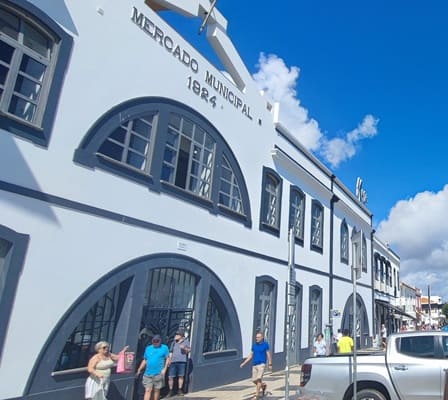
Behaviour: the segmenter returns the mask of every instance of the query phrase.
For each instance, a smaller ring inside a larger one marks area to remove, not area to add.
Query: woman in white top
[[[96,354],[90,358],[87,369],[90,375],[87,379],[85,386],[85,398],[93,400],[106,400],[109,387],[111,373],[111,369],[115,364],[118,359],[118,354],[114,354],[110,352],[110,344],[104,341],[100,341],[95,346]],[[122,351],[126,351],[128,347],[127,345]]]
[[[317,336],[313,346],[313,352],[314,356],[325,356],[326,354],[326,343],[324,339],[324,337],[322,333],[319,333]]]

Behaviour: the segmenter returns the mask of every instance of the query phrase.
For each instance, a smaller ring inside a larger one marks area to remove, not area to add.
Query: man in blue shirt
[[[255,395],[253,399],[256,400],[259,398],[260,391],[262,388],[263,392],[265,387],[262,381],[263,375],[267,364],[268,368],[271,369],[272,367],[272,360],[268,342],[264,340],[264,336],[262,332],[257,332],[255,339],[255,343],[252,345],[251,352],[247,358],[240,364],[240,369],[245,365],[251,360],[253,365],[252,370],[252,380],[256,386],[256,391]]]
[[[154,388],[153,399],[155,400],[159,400],[160,396],[160,389],[163,387],[165,374],[169,365],[169,351],[168,346],[162,344],[160,335],[155,335],[152,339],[152,345],[147,346],[144,353],[144,357],[137,371],[137,377],[145,369],[142,382],[144,387],[145,387],[144,400],[150,400],[152,392]]]

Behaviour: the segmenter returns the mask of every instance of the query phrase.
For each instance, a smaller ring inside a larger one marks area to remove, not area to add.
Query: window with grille
[[[112,343],[114,339],[116,326],[121,314],[123,306],[123,301],[126,297],[130,286],[131,278],[111,289],[90,308],[67,339],[64,347],[58,359],[55,367],[55,371],[65,370],[87,366],[89,358],[95,353],[95,344],[100,341],[105,341]]]
[[[279,235],[280,227],[280,209],[281,203],[282,181],[276,172],[265,167],[263,171],[262,194],[260,216],[260,229]]]
[[[309,342],[311,347],[317,335],[322,332],[322,288],[315,286],[310,287],[309,304]]]
[[[349,260],[349,233],[347,224],[345,220],[343,220],[341,224],[340,233],[340,258],[342,263],[348,264]]]
[[[56,100],[59,95],[65,70],[68,62],[69,54],[72,43],[72,38],[39,10],[31,5],[26,12],[7,1],[3,1],[0,8],[0,127],[19,135],[26,137],[39,144],[47,145],[54,118],[56,107]],[[34,10],[36,14],[30,14]]]
[[[276,298],[276,281],[269,277],[265,276],[262,277],[258,277],[256,282],[255,299],[254,331],[254,337],[257,332],[262,332],[266,340],[270,343],[271,347],[273,347],[275,322]]]
[[[366,237],[363,232],[362,237],[362,260],[361,264],[362,270],[363,272],[367,272],[367,242]]]
[[[216,297],[212,292],[208,299],[207,306],[207,312],[206,317],[204,337],[203,348],[203,353],[226,350],[227,346],[226,341],[226,334],[220,308],[217,306]]]
[[[295,239],[299,244],[303,245],[304,238],[305,202],[305,196],[303,192],[299,189],[291,186],[290,195],[290,201],[289,224],[289,228],[293,228],[294,235]]]
[[[323,207],[318,201],[314,200],[312,202],[311,237],[311,249],[317,251],[322,252],[323,248],[323,224],[324,220]]]

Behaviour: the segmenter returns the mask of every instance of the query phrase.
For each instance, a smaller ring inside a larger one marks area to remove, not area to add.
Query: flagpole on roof
[[[217,0],[213,0],[210,7],[209,11],[207,12],[205,17],[199,29],[198,35],[199,34],[201,34],[205,27],[211,14],[211,13],[215,7],[217,2]]]

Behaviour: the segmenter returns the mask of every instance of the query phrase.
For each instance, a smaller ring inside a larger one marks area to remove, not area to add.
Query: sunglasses
[[[109,346],[102,346],[102,349],[109,349]]]
[[[158,343],[161,341],[157,339],[154,340],[153,338],[152,343]]]

